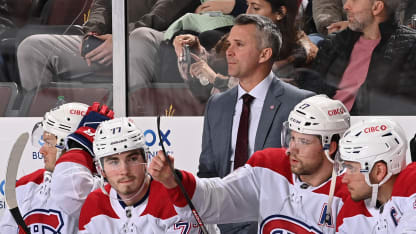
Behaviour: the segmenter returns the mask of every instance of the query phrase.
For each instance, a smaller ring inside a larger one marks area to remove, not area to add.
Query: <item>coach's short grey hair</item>
[[[235,25],[246,25],[251,24],[255,25],[258,33],[256,34],[258,43],[258,49],[271,48],[272,50],[272,56],[271,58],[273,62],[278,59],[279,53],[282,43],[282,37],[280,31],[274,22],[270,19],[266,17],[257,15],[247,14],[240,14],[235,20]]]

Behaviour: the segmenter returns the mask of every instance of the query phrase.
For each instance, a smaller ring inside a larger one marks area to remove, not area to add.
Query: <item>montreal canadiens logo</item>
[[[260,234],[290,234],[294,233],[299,234],[311,234],[309,233],[318,234],[323,233],[318,229],[294,218],[282,215],[271,215],[262,221],[260,228]]]
[[[27,226],[30,228],[31,233],[48,234],[50,233],[55,234],[60,234],[62,228],[64,224],[61,212],[54,210],[37,209],[29,212],[23,217]],[[25,234],[23,230],[19,229],[19,234]]]

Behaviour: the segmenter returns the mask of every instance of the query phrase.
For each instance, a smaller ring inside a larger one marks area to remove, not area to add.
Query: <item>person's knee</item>
[[[133,48],[135,46],[140,47],[144,45],[147,46],[152,46],[156,48],[158,48],[163,38],[164,33],[150,28],[142,27],[143,28],[138,28],[132,31],[129,37],[130,44]]]
[[[17,52],[17,56],[18,60],[26,59],[31,57],[35,58],[38,56],[32,56],[36,54],[35,52],[39,50],[39,46],[44,43],[47,39],[47,35],[41,34],[37,34],[39,35],[33,35],[26,38],[18,45]]]

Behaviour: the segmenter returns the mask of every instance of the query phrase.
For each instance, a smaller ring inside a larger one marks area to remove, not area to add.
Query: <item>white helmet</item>
[[[360,162],[361,168],[360,172],[364,174],[366,182],[369,186],[373,188],[373,194],[371,202],[371,205],[374,206],[377,198],[378,187],[385,183],[391,176],[399,173],[406,167],[406,162],[407,138],[401,126],[392,120],[379,118],[371,120],[363,121],[352,126],[344,135],[340,142],[340,156],[342,161]],[[388,172],[384,179],[378,184],[371,184],[369,177],[369,175],[375,164],[380,161],[386,162]]]
[[[284,124],[282,132],[282,141],[284,147],[288,148],[290,139],[290,134],[291,130],[304,134],[315,135],[321,136],[322,140],[322,145],[325,151],[329,150],[332,137],[337,134],[340,136],[350,127],[350,115],[347,109],[341,101],[331,99],[324,95],[317,95],[305,99],[295,106],[293,110],[290,113],[288,119]],[[330,156],[326,154],[329,160],[333,162]]]
[[[32,144],[35,146],[42,142],[42,136],[44,131],[45,131],[54,135],[57,137],[57,142],[56,147],[59,149],[57,153],[57,158],[59,157],[65,145],[65,138],[70,134],[74,132],[78,127],[80,122],[86,113],[88,109],[88,105],[81,103],[73,102],[71,103],[67,103],[56,107],[45,113],[43,120],[35,125],[32,131]]]
[[[123,117],[113,119],[101,122],[96,131],[93,144],[93,150],[97,161],[101,164],[100,159],[107,156],[128,151],[135,149],[143,149],[143,157],[147,162],[148,151],[142,131],[138,129],[132,120],[128,118]]]

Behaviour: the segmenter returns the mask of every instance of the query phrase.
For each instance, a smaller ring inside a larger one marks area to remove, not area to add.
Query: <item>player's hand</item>
[[[327,27],[328,33],[329,34],[334,32],[341,31],[347,28],[349,23],[348,21],[341,21],[333,23]]]
[[[170,189],[176,187],[177,185],[176,181],[175,181],[173,173],[169,166],[163,153],[163,151],[159,151],[157,155],[153,158],[152,159],[150,164],[148,168],[148,171],[152,178],[161,183],[167,188]],[[171,159],[172,164],[174,163],[174,159],[173,157],[169,155],[170,161]]]
[[[184,35],[179,35],[174,38],[173,45],[175,49],[175,52],[179,59],[182,55],[182,47],[185,45],[189,45],[190,48],[196,51],[200,51],[202,50],[198,37],[194,35],[190,34],[182,34]]]
[[[100,123],[106,120],[114,119],[114,112],[105,105],[100,105],[100,102],[95,102],[88,108],[87,112],[81,121],[76,131],[68,136],[68,139],[75,141],[87,148],[91,155],[93,155],[92,143],[94,139],[96,129]]]
[[[212,11],[219,11],[223,13],[224,14],[230,14],[233,9],[235,5],[235,0],[213,0],[205,2],[198,7],[195,11],[195,13],[202,13]]]
[[[97,35],[96,37],[105,41],[99,46],[85,55],[86,63],[87,61],[88,66],[91,66],[92,62],[96,62],[100,64],[108,66],[108,65],[112,64],[113,50],[112,34],[107,34],[103,35]]]

